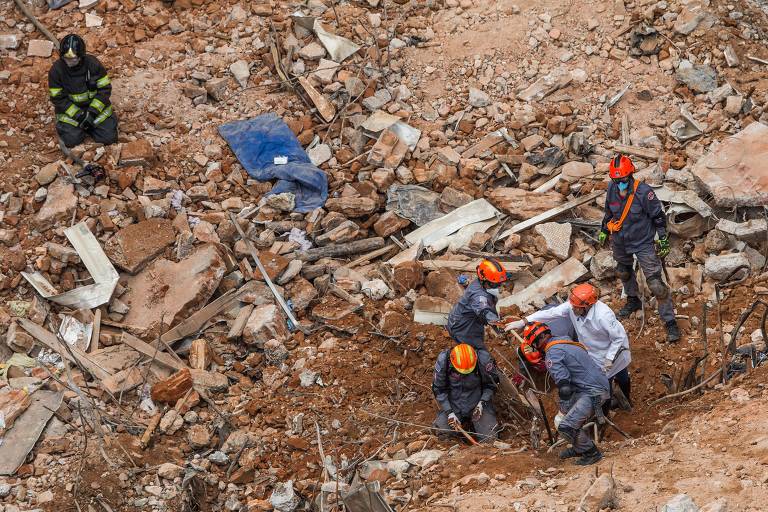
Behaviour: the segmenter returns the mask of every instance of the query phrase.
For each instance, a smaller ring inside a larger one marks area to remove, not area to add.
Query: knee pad
[[[632,267],[624,264],[618,263],[616,269],[617,274],[621,281],[629,281],[632,276]]]
[[[647,279],[647,284],[649,289],[656,299],[660,301],[669,298],[669,289],[666,284],[662,280],[660,275],[653,275]]]

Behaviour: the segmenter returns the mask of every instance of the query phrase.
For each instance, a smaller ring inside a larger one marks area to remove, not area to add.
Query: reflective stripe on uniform
[[[68,107],[64,113],[65,114],[70,117],[73,117],[81,110],[77,105],[73,104]]]
[[[55,97],[59,96],[62,93],[63,89],[64,88],[49,88],[50,97],[54,98]]]
[[[99,125],[105,121],[108,117],[112,115],[113,111],[112,106],[110,105],[95,119],[93,124],[95,125]]]
[[[79,126],[78,125],[77,121],[76,121],[70,117],[64,114],[58,114],[56,119],[60,122],[68,124],[75,126]]]
[[[107,86],[111,84],[111,81],[108,75],[105,75],[105,76],[97,80],[96,84],[98,88],[102,88]]]
[[[103,112],[103,111],[106,106],[104,103],[97,98],[93,98],[93,99],[90,103],[90,107],[94,108],[95,109],[99,112]]]
[[[74,94],[70,94],[69,96],[72,101],[76,103],[82,103],[88,100],[89,98],[88,92],[83,92],[85,93]]]

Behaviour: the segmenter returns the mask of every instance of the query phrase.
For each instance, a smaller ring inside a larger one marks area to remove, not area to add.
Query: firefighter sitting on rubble
[[[447,349],[439,354],[434,370],[432,390],[440,408],[439,414],[433,423],[438,432],[438,436],[444,438],[449,430],[456,430],[461,427],[477,436],[480,442],[491,442],[496,439],[498,431],[496,415],[492,401],[498,384],[498,371],[490,354],[484,350],[476,350],[468,344],[458,344],[451,349]]]
[[[634,179],[635,167],[628,157],[618,154],[609,163],[609,175],[612,181],[608,186],[605,205],[605,213],[598,239],[602,246],[610,236],[614,259],[617,263],[617,270],[627,296],[627,302],[618,313],[619,318],[626,318],[642,307],[638,286],[633,266],[633,255],[636,259],[645,276],[648,287],[657,300],[659,317],[665,322],[668,343],[680,340],[680,333],[676,320],[670,289],[662,280],[663,264],[662,259],[670,252],[670,244],[666,229],[666,217],[659,200],[649,185]],[[653,241],[657,234],[659,240]]]
[[[90,135],[96,143],[111,144],[117,141],[117,119],[110,102],[111,82],[106,70],[96,57],[86,54],[85,41],[77,35],[69,34],[61,40],[59,51],[60,57],[49,70],[49,92],[56,114],[56,129],[61,143],[69,149],[83,142],[86,135]]]
[[[609,381],[588,353],[584,345],[564,337],[559,339],[553,338],[547,325],[540,322],[532,322],[525,326],[523,338],[525,342],[544,355],[545,365],[558,389],[560,411],[562,418],[556,426],[559,433],[571,446],[560,453],[561,460],[578,456],[577,465],[590,465],[602,459],[602,454],[587,433],[582,428],[589,419],[595,416],[598,423],[604,421],[602,405],[609,397]]]
[[[508,275],[501,263],[494,259],[483,259],[476,269],[478,278],[469,285],[460,299],[452,309],[449,315],[446,327],[451,337],[457,342],[466,343],[477,349],[486,350],[484,327],[489,324],[498,324],[500,320],[497,310],[500,286],[508,280]]]
[[[597,365],[609,379],[611,384],[615,380],[626,399],[630,401],[631,382],[628,367],[631,361],[631,356],[628,337],[626,331],[609,306],[599,300],[599,290],[589,283],[583,283],[576,286],[571,290],[568,301],[553,308],[543,309],[527,316],[524,320],[513,322],[506,325],[505,330],[522,329],[526,322],[540,322],[561,327],[555,329],[549,328],[554,338],[577,339],[567,333],[565,327],[571,325],[592,358]],[[532,348],[523,344],[521,349],[527,361],[533,364],[539,357],[531,357]]]

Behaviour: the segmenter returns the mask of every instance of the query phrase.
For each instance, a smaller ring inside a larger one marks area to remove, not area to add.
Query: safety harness
[[[579,342],[568,340],[554,340],[549,342],[545,345],[543,349],[545,353],[552,347],[556,345],[563,344],[571,345],[576,346],[586,351],[587,351],[586,346]]]
[[[639,180],[634,180],[634,184],[632,192],[629,195],[626,200],[624,208],[620,217],[618,220],[612,220],[608,222],[606,227],[610,233],[616,233],[620,231],[625,220],[629,212],[635,196],[635,193],[637,189],[639,184]]]

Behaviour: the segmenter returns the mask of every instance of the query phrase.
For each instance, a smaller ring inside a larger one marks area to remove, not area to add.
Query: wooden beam
[[[619,143],[614,143],[613,149],[619,153],[637,156],[646,159],[655,161],[659,159],[660,155],[659,151],[651,148],[645,148]]]
[[[188,366],[181,363],[168,354],[164,352],[160,348],[156,348],[150,345],[130,334],[123,331],[121,339],[122,343],[138,351],[159,363],[167,367],[175,370],[179,370]]]
[[[572,200],[564,204],[549,210],[517,224],[500,235],[499,239],[503,239],[513,234],[521,232],[539,223],[544,222],[574,208],[591,201],[605,193],[605,191],[601,190]]]

